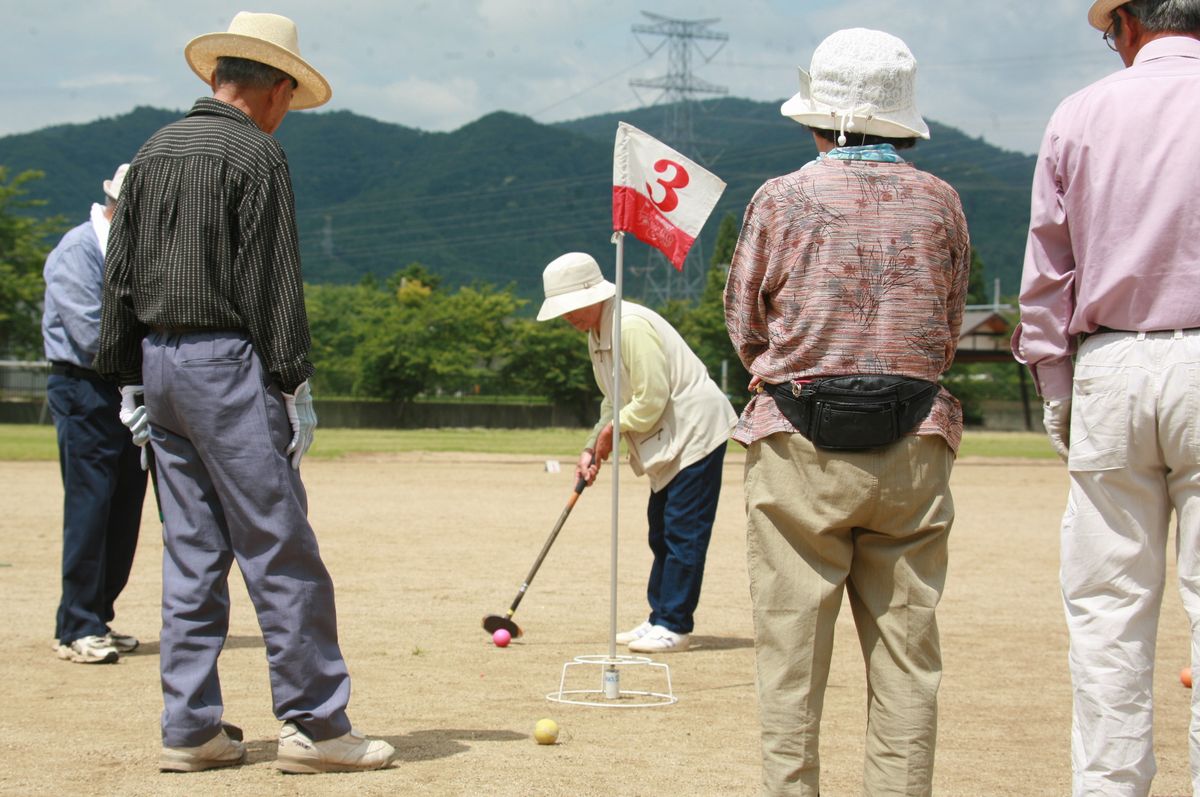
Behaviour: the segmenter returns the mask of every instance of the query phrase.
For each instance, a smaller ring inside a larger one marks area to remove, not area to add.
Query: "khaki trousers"
[[[941,661],[935,610],[943,590],[947,566],[947,540],[955,512],[948,484],[954,456],[940,436],[906,436],[887,448],[866,452],[820,451],[800,434],[774,434],[748,448],[745,487],[748,521],[748,564],[753,605],[758,687],[761,713],[764,793],[770,795],[818,795],[819,786],[819,731],[837,617],[846,587],[867,669],[868,699],[864,793],[868,795],[927,795],[931,793]]]

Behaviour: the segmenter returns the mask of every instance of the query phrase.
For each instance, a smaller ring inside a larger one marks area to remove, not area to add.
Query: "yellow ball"
[[[545,745],[551,745],[556,743],[560,729],[554,720],[545,717],[537,722],[534,729],[534,738],[538,744]]]

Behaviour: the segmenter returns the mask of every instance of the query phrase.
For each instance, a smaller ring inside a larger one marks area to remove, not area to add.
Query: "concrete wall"
[[[531,428],[590,426],[592,421],[581,419],[575,410],[552,405],[437,403],[414,403],[406,406],[385,402],[349,401],[323,401],[316,399],[314,403],[320,426],[330,428]],[[21,424],[53,423],[43,400],[0,401],[0,423]],[[598,401],[590,418],[597,418],[599,414]]]

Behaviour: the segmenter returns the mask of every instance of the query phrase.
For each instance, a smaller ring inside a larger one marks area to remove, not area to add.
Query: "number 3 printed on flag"
[[[674,161],[666,159],[660,159],[654,165],[654,171],[664,173],[670,168],[674,168],[674,173],[670,180],[659,179],[655,181],[664,191],[662,199],[654,199],[654,189],[647,183],[647,191],[655,205],[664,213],[670,213],[679,205],[679,199],[676,190],[686,187],[689,183],[690,179],[686,170],[679,164]]]

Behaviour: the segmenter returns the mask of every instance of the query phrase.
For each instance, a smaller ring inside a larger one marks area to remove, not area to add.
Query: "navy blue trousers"
[[[707,552],[718,503],[726,444],[722,443],[704,458],[680,471],[668,485],[658,492],[652,492],[648,503],[649,545],[654,555],[647,591],[647,598],[651,609],[650,622],[681,634],[690,634],[694,626],[694,613],[699,601]]]
[[[119,418],[120,395],[116,386],[103,380],[53,374],[48,378],[47,398],[56,425],[61,475],[64,488],[62,574],[62,594],[57,612],[55,636],[64,644],[89,635],[105,636],[114,617],[114,603],[128,581],[137,542],[147,479],[139,464],[139,450]]]

